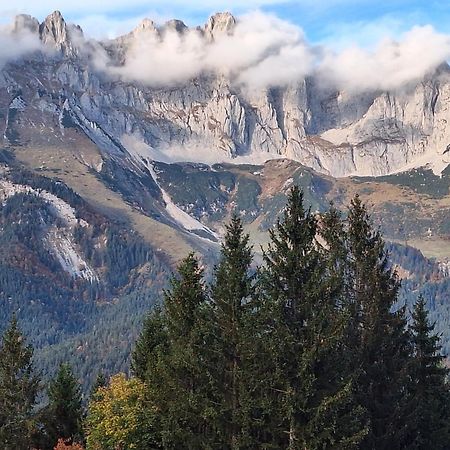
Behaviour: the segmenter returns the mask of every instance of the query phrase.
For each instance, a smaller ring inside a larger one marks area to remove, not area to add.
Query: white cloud
[[[257,12],[253,12],[240,17],[235,29],[231,35],[225,34],[217,36],[213,43],[204,38],[198,30],[192,29],[182,34],[169,29],[160,36],[151,30],[142,31],[136,34],[126,54],[124,66],[114,66],[111,61],[105,63],[105,55],[102,51],[94,60],[98,67],[102,67],[108,73],[130,81],[137,81],[152,86],[172,85],[184,82],[205,73],[225,74],[236,84],[252,88],[261,88],[278,85],[285,85],[301,79],[312,71],[314,64],[314,51],[306,42],[301,29],[274,16]]]
[[[199,33],[193,30],[183,36],[174,31],[169,29],[161,40],[157,34],[150,32],[143,32],[138,35],[126,55],[126,61],[123,67],[112,69],[114,73],[125,79],[138,81],[152,86],[171,85],[185,81],[198,75],[204,70],[205,52],[205,44]]]
[[[18,33],[13,31],[12,26],[0,26],[0,71],[6,63],[20,59],[22,57],[42,48],[42,46],[36,34],[23,30]]]
[[[205,73],[226,74],[235,84],[257,89],[273,86],[284,86],[300,81],[306,76],[314,74],[320,77],[322,81],[350,91],[377,90],[392,90],[421,79],[450,56],[450,37],[435,31],[431,26],[415,27],[400,36],[400,40],[383,39],[371,49],[351,46],[336,51],[326,47],[316,48],[307,43],[300,28],[277,17],[260,12],[253,12],[240,17],[232,35],[221,35],[211,44],[194,28],[182,34],[169,30],[161,36],[150,31],[138,33],[126,55],[125,64],[119,67],[111,67],[111,63],[103,64],[108,72],[129,81],[137,81],[152,86],[171,85],[184,82]]]
[[[143,142],[142,137],[130,134],[121,136],[121,142],[130,154],[139,160],[143,158],[156,161],[168,163],[185,162],[194,162],[210,164],[231,162],[234,164],[262,164],[270,159],[275,159],[282,158],[285,156],[275,153],[271,153],[263,151],[241,156],[233,156],[220,152],[210,152],[210,142],[205,142],[200,139],[193,138],[182,145],[166,145],[156,149]]]
[[[450,36],[436,32],[430,25],[420,27],[414,27],[403,35],[398,41],[391,39],[386,39],[379,43],[373,51],[363,49],[359,47],[350,47],[338,53],[328,52],[321,64],[319,70],[322,77],[340,88],[361,91],[370,89],[395,90],[409,83],[416,82],[435,69],[450,57]]]
[[[124,63],[120,64],[112,59],[97,41],[86,41],[78,42],[85,54],[89,54],[94,67],[112,76],[132,82],[136,81],[151,86],[169,86],[186,82],[205,73],[224,74],[237,86],[258,89],[274,86],[285,86],[302,80],[307,75],[316,75],[324,82],[348,91],[381,90],[392,90],[400,88],[406,84],[418,81],[450,57],[450,36],[437,32],[430,26],[413,27],[395,40],[391,37],[382,39],[375,45],[364,48],[351,45],[344,41],[334,46],[323,44],[320,48],[309,45],[300,27],[272,15],[256,11],[240,16],[233,33],[218,35],[212,42],[204,37],[195,27],[181,34],[169,29],[160,34],[148,29],[136,32],[125,53]],[[9,60],[18,58],[39,48],[38,38],[30,34],[15,34],[4,27],[0,32],[0,68]],[[372,35],[375,29],[369,27],[368,36]],[[117,27],[122,26],[118,20]],[[385,25],[386,34],[389,27]]]

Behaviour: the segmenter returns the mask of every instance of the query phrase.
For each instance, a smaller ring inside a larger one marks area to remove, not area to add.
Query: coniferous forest
[[[448,372],[434,326],[428,316],[425,298],[418,297],[412,312],[399,303],[400,284],[379,231],[373,227],[365,205],[355,196],[345,216],[332,207],[320,217],[304,207],[302,191],[293,187],[284,213],[270,233],[270,245],[264,250],[262,266],[254,268],[252,246],[237,215],[231,220],[222,244],[221,257],[208,283],[201,262],[191,253],[179,264],[177,272],[172,278],[161,307],[154,307],[148,314],[132,354],[131,374],[99,374],[91,393],[83,398],[81,387],[70,366],[63,363],[47,387],[33,366],[33,350],[26,342],[14,316],[0,342],[0,439],[2,450],[42,449],[136,450],[159,449],[287,449],[291,450],[348,449],[418,449],[437,450],[450,448],[450,394]]]

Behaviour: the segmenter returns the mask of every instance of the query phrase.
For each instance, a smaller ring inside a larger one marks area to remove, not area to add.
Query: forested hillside
[[[87,201],[59,179],[47,177],[27,168],[8,151],[2,150],[0,222],[1,226],[0,299],[4,313],[0,318],[0,329],[4,329],[12,313],[16,313],[25,333],[35,347],[36,362],[46,378],[54,373],[56,364],[66,359],[72,362],[85,390],[93,383],[97,372],[102,370],[109,374],[129,370],[131,347],[142,321],[142,314],[152,305],[162,301],[161,292],[174,268],[174,261],[170,254],[171,240],[163,247],[151,246],[154,234],[147,235],[145,240],[127,215],[101,211],[97,204]],[[245,226],[256,240],[254,269],[261,261],[259,243],[267,245],[267,231],[282,213],[290,183],[295,182],[303,187],[305,204],[316,212],[325,212],[330,199],[339,200],[339,207],[345,212],[344,200],[350,193],[332,186],[332,182],[295,163],[281,161],[267,166],[231,166],[173,165],[155,164],[158,181],[179,208],[214,229],[230,217],[230,210],[239,214]],[[388,247],[393,265],[397,266],[403,283],[398,302],[411,308],[418,294],[422,292],[439,331],[443,333],[443,346],[447,355],[450,349],[449,312],[448,304],[449,278],[444,266],[426,258],[417,250],[404,244],[392,243]],[[194,243],[207,267],[208,278],[217,257],[217,251],[201,238]],[[383,210],[374,209],[374,221],[383,225],[384,235],[393,235]],[[341,200],[332,192],[341,192]]]
[[[0,343],[0,433],[5,450],[20,448],[91,450],[136,449],[251,449],[258,448],[301,449],[447,449],[450,444],[450,386],[439,339],[422,296],[416,297],[410,321],[405,307],[399,305],[400,282],[379,232],[372,225],[367,210],[358,196],[353,199],[346,217],[333,208],[318,216],[305,206],[300,189],[293,187],[282,217],[270,231],[270,242],[263,254],[263,264],[256,272],[252,267],[253,249],[239,217],[234,216],[227,227],[219,259],[210,282],[194,253],[182,260],[164,293],[164,304],[150,309],[132,352],[131,377],[121,373],[108,377],[100,372],[90,392],[85,397],[69,363],[61,364],[45,390],[46,404],[35,408],[42,387],[32,361],[33,349],[25,343],[14,315]]]
[[[0,328],[4,330],[10,318],[15,313],[30,341],[35,346],[38,366],[47,374],[51,374],[53,364],[71,354],[85,360],[84,364],[78,364],[78,375],[82,376],[86,385],[92,382],[101,365],[106,370],[127,370],[126,355],[130,348],[128,341],[134,335],[127,330],[138,327],[139,321],[136,317],[144,309],[148,309],[158,297],[157,293],[166,284],[168,262],[163,253],[157,252],[124,222],[113,221],[103,216],[63,183],[35,174],[10,160],[8,165],[3,165],[0,183],[0,299],[1,306]],[[105,352],[111,352],[110,358],[103,358]]]

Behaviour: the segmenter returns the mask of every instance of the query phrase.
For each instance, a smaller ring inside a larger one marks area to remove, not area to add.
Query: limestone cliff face
[[[130,136],[162,154],[173,147],[191,149],[209,153],[213,159],[259,154],[282,155],[334,176],[358,175],[385,175],[413,165],[431,164],[438,169],[449,163],[450,126],[448,122],[448,109],[450,105],[450,77],[448,67],[442,67],[434,76],[400,92],[374,92],[355,94],[324,89],[315,79],[300,80],[293,86],[252,91],[234,85],[227,77],[206,75],[177,86],[153,88],[141,84],[110,77],[103,71],[98,71],[80,45],[92,45],[115,58],[117,64],[121,64],[125,49],[131,46],[140,33],[186,32],[186,26],[181,21],[171,21],[160,27],[146,19],[130,34],[109,42],[80,44],[83,38],[81,28],[66,24],[60,12],[54,12],[40,24],[30,16],[18,16],[15,26],[16,33],[24,28],[37,35],[46,47],[57,51],[44,54],[32,65],[22,66],[16,63],[5,68],[0,76],[1,106],[10,108],[19,91],[26,108],[45,108],[57,117],[67,114],[82,123],[87,134],[101,146],[105,154],[116,151],[128,152],[123,137]],[[205,26],[196,30],[210,42],[223,33],[232,33],[237,22],[231,14],[223,13],[211,17]],[[65,122],[58,119],[62,130]],[[12,124],[5,123],[5,130]]]

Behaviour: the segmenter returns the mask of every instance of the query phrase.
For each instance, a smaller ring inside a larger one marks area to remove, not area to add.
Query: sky
[[[229,11],[237,15],[256,10],[267,12],[289,21],[302,28],[308,41],[314,44],[327,44],[338,49],[353,45],[369,47],[386,37],[395,38],[415,26],[432,25],[435,30],[446,33],[450,30],[450,6],[446,0],[279,0],[91,0],[16,0],[12,2],[5,0],[0,0],[0,21],[4,23],[17,13],[28,13],[42,21],[49,12],[59,9],[67,20],[81,25],[85,33],[93,37],[110,37],[128,32],[145,16],[159,22],[174,18],[181,19],[189,25],[203,24],[212,13],[219,11]]]

